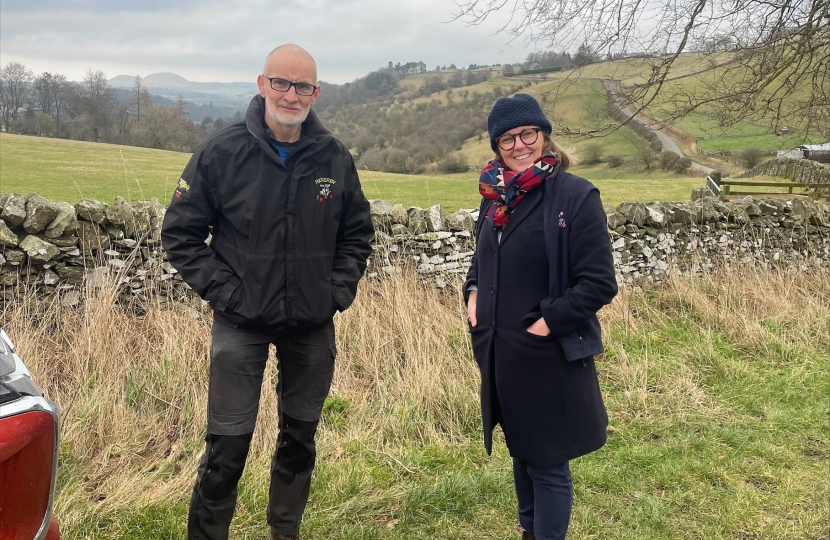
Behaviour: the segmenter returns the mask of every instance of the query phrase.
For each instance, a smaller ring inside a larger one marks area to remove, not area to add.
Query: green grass
[[[166,205],[190,154],[133,147],[3,134],[0,138],[0,193],[12,192],[24,194],[37,193],[51,200],[74,203],[87,196],[111,204],[118,195],[130,201],[146,200],[155,196]],[[472,172],[449,175],[406,175],[366,171],[359,171],[366,197],[383,199],[396,203],[426,207],[440,203],[446,213],[461,208],[476,208],[480,201],[477,186],[478,172]],[[605,201],[614,204],[634,200],[687,200],[693,187],[702,186],[702,180],[668,174],[663,171],[628,172],[608,169],[607,164],[574,167],[572,171],[591,180],[601,189]],[[600,139],[612,149],[614,144],[625,144],[625,136],[621,134],[618,139]]]
[[[555,132],[565,126],[571,129],[579,129],[583,134],[576,133],[569,135],[555,133],[554,138],[558,144],[579,158],[589,144],[596,144],[602,147],[605,156],[615,154],[634,158],[647,143],[626,126],[608,133],[607,126],[613,121],[606,117],[606,94],[600,80],[561,80],[557,79],[532,85],[520,91],[535,97],[554,126]],[[492,152],[487,134],[482,132],[480,139],[478,135],[467,140],[462,147],[461,152],[471,164],[478,164],[492,158]],[[510,79],[499,79],[513,84],[520,82]]]
[[[36,193],[53,200],[59,200],[74,203],[85,197],[94,198],[111,204],[116,196],[121,196],[129,201],[148,200],[153,196],[167,204],[190,154],[126,146],[4,134],[0,135],[0,193],[14,192],[26,195]]]
[[[610,419],[609,442],[602,450],[571,462],[575,486],[575,506],[569,537],[576,540],[615,538],[623,540],[712,539],[800,540],[825,538],[828,532],[830,454],[827,397],[830,392],[830,355],[826,347],[828,311],[820,308],[808,315],[783,311],[779,317],[755,315],[746,293],[703,281],[693,287],[681,282],[667,292],[628,294],[629,316],[606,325],[606,356],[597,364]],[[493,457],[484,456],[478,433],[469,433],[444,443],[418,444],[412,440],[354,441],[338,448],[336,428],[324,422],[325,443],[321,445],[308,508],[303,524],[303,539],[518,539],[509,454],[497,432]],[[81,520],[62,524],[63,539],[184,539],[188,493],[179,497],[114,512],[96,512],[94,502]],[[242,479],[232,538],[264,538],[267,495],[267,467],[264,459],[249,465]],[[73,478],[71,468],[62,474],[59,490]],[[349,408],[332,405],[348,422]],[[373,414],[390,414],[381,403]],[[473,363],[467,348],[461,360]],[[450,340],[452,331],[437,328]]]

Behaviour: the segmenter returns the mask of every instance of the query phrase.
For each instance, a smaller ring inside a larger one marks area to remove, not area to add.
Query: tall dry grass
[[[91,512],[104,512],[152,501],[187,498],[201,452],[207,397],[211,313],[206,309],[168,309],[159,304],[144,306],[142,316],[117,303],[115,284],[97,290],[87,289],[80,307],[63,307],[60,293],[44,299],[29,292],[4,303],[0,321],[41,386],[61,407],[64,481],[55,506],[65,525]],[[317,440],[322,459],[337,459],[354,444],[380,454],[402,442],[447,445],[479,437],[478,374],[467,339],[465,315],[460,296],[418,282],[416,275],[405,273],[363,283],[354,307],[337,316],[338,361],[332,392],[346,421],[340,423],[324,420]],[[673,277],[660,287],[644,292],[625,290],[600,314],[606,329],[614,328],[606,340],[615,362],[599,362],[600,373],[618,392],[611,399],[611,409],[628,416],[652,414],[655,407],[717,416],[720,412],[709,401],[696,373],[679,358],[658,364],[630,360],[615,333],[626,333],[691,315],[699,324],[701,354],[705,354],[707,329],[720,328],[733,338],[738,347],[756,348],[770,342],[768,321],[774,319],[779,337],[796,346],[830,343],[830,279],[826,271],[812,274],[729,269],[694,278]],[[269,362],[251,456],[253,466],[265,469],[276,435],[275,362]]]

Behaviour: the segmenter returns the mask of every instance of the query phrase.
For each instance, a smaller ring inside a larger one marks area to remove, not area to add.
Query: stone
[[[8,268],[0,269],[0,285],[5,286],[12,286],[17,284],[19,279],[19,272],[17,268],[12,269]]]
[[[644,204],[640,202],[624,202],[617,207],[617,211],[624,215],[627,221],[635,224],[638,226],[644,225],[647,214],[646,208]]]
[[[80,304],[81,300],[81,296],[79,291],[74,290],[70,290],[63,295],[61,299],[61,304],[63,307],[70,308],[74,307]]]
[[[379,229],[385,232],[390,232],[393,221],[393,206],[387,201],[379,199],[370,200],[370,210],[372,222],[376,229]]]
[[[662,228],[667,224],[667,218],[662,208],[657,204],[653,203],[645,206],[647,214],[645,220],[645,224],[651,227]]]
[[[18,236],[11,231],[4,221],[0,220],[0,246],[7,247],[15,247],[19,244],[19,240]]]
[[[98,201],[94,199],[84,198],[75,205],[75,207],[78,217],[84,220],[104,225],[108,223],[106,215],[107,204]]]
[[[120,240],[125,238],[125,232],[120,228],[111,224],[106,226],[106,231],[110,239],[115,240]]]
[[[758,205],[760,212],[760,216],[776,216],[783,212],[783,208],[776,204],[776,199],[763,199]]]
[[[49,285],[56,285],[59,281],[59,277],[56,273],[51,270],[46,270],[44,273],[44,284]]]
[[[60,252],[57,246],[43,240],[34,234],[29,234],[20,243],[19,247],[25,252],[32,264],[42,264],[47,262],[57,256]]]
[[[404,226],[408,226],[409,220],[409,216],[407,211],[402,204],[396,204],[392,206],[392,216],[393,224],[399,224]]]
[[[82,284],[85,276],[85,268],[81,266],[65,265],[67,264],[60,263],[55,266],[55,271],[61,279],[67,282],[75,284]]]
[[[26,198],[22,195],[11,193],[3,196],[2,200],[3,204],[0,207],[0,218],[13,228],[22,225],[26,217]]]
[[[470,213],[464,210],[460,210],[447,216],[445,221],[448,229],[452,231],[471,231],[475,230],[476,222]]]
[[[58,211],[57,215],[47,227],[44,234],[49,238],[56,238],[67,235],[67,233],[72,233],[78,229],[78,223],[75,209],[70,203],[62,202],[57,205]]]
[[[623,226],[626,224],[626,217],[621,213],[616,210],[613,206],[609,205],[604,205],[606,212],[607,219],[608,223],[608,228],[613,230]]]
[[[418,207],[409,207],[407,210],[409,231],[413,234],[419,234],[427,232],[428,229],[426,215],[427,215],[426,210]]]
[[[135,229],[133,235],[128,235],[136,238],[140,238],[148,236],[152,229],[152,221],[154,221],[156,209],[152,203],[144,202],[139,202],[134,205],[135,214],[134,219]]]
[[[82,251],[88,251],[105,249],[109,247],[109,237],[102,232],[100,226],[94,223],[82,220],[79,224],[79,229],[78,234]]]
[[[39,195],[33,194],[26,199],[26,217],[23,222],[23,227],[26,232],[30,234],[36,234],[44,230],[47,226],[58,215],[58,209],[57,205]]]
[[[427,211],[427,228],[429,231],[436,232],[444,230],[443,224],[442,209],[441,204],[437,204],[430,207]]]
[[[9,266],[14,266],[21,265],[26,259],[26,255],[24,251],[13,249],[6,249],[3,253],[6,260],[5,264]]]
[[[56,237],[57,238],[49,238],[45,234],[41,235],[38,235],[40,238],[57,246],[61,248],[72,248],[78,245],[79,239],[76,235]]]
[[[700,217],[700,213],[697,207],[691,203],[674,203],[670,208],[669,213],[671,216],[671,221],[675,223],[688,226],[699,222]]]
[[[718,222],[723,217],[719,211],[711,204],[700,204],[700,216],[701,220],[705,223]]]
[[[108,220],[116,227],[122,231],[124,235],[130,237],[134,236],[136,229],[136,211],[126,200],[119,196],[115,198],[115,203],[111,206],[105,209],[105,213]]]
[[[408,236],[409,230],[405,225],[398,223],[393,223],[391,227],[391,234],[394,236]]]

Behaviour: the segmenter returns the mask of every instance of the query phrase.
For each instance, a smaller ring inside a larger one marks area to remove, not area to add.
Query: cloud
[[[232,0],[207,2],[156,0],[133,2],[103,0],[42,0],[36,4],[22,0],[4,0],[0,31],[0,64],[18,60],[37,72],[56,71],[78,81],[87,68],[103,70],[109,76],[170,71],[195,81],[252,81],[260,71],[265,55],[276,45],[294,41],[309,50],[318,62],[320,79],[343,83],[392,62],[423,61],[432,69],[435,65],[516,62],[526,57],[528,50],[516,46],[504,50],[508,37],[496,34],[498,20],[481,27],[469,27],[461,22],[449,22],[457,6],[450,0],[431,0],[400,2],[373,0],[290,0],[277,2],[261,0]]]

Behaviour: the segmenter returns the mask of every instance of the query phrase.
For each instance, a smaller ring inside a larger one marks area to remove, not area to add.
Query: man
[[[258,81],[260,94],[252,99],[244,119],[212,134],[195,152],[182,175],[164,220],[161,236],[170,261],[186,281],[214,309],[206,444],[192,496],[188,520],[188,539],[226,539],[237,499],[237,484],[243,472],[257,416],[261,384],[270,344],[276,345],[279,377],[277,385],[279,432],[272,462],[267,518],[271,539],[297,539],[316,457],[314,437],[334,371],[335,345],[333,315],[350,307],[371,250],[370,241],[374,233],[369,210],[349,151],[320,123],[311,107],[320,94],[315,62],[306,51],[295,45],[283,45],[270,52]]]

